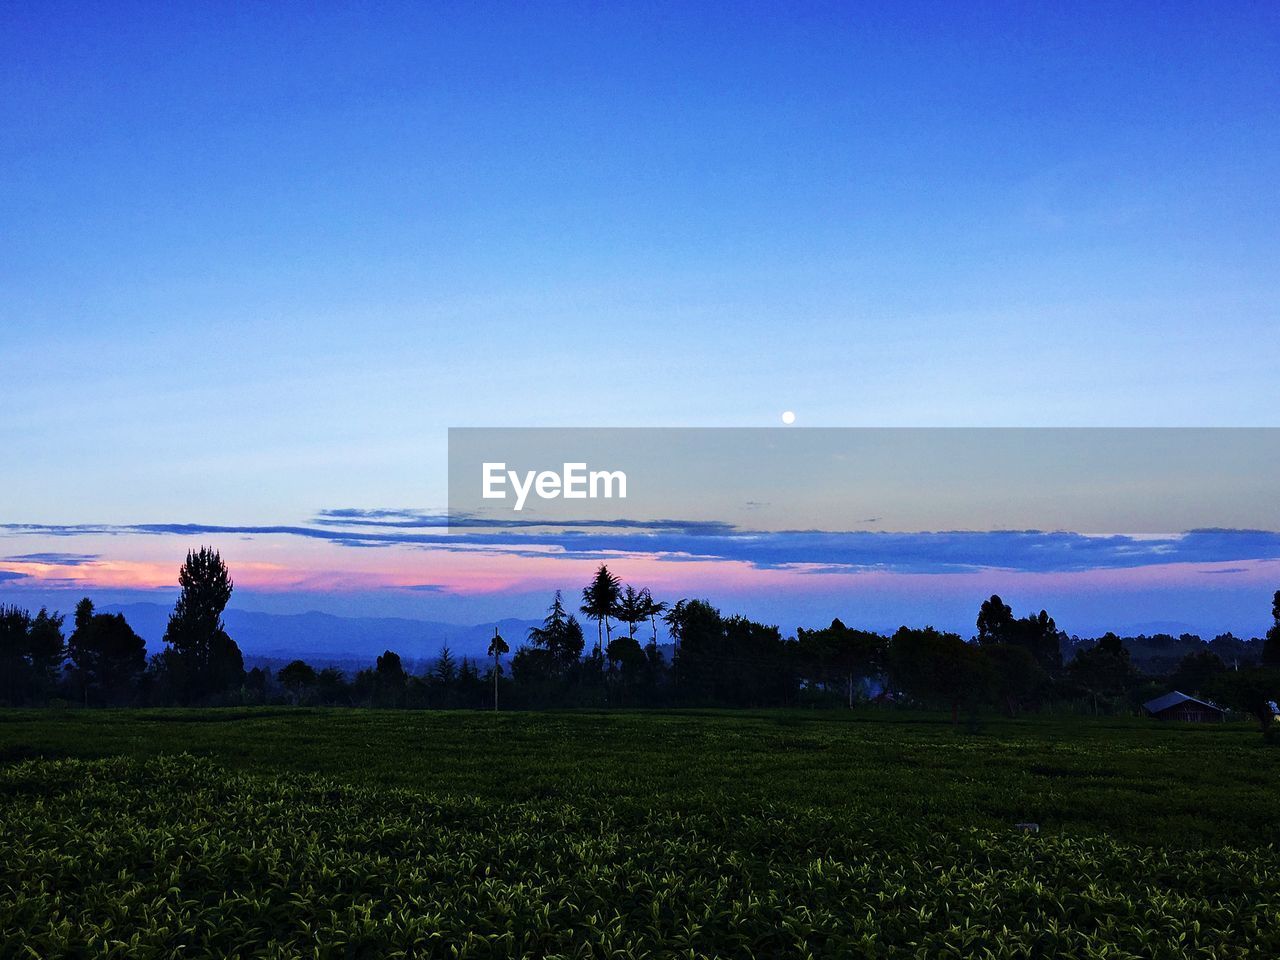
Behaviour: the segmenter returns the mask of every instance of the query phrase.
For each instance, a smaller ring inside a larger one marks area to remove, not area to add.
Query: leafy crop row
[[[222,766],[261,774],[316,773],[358,785],[396,786],[419,791],[463,793],[505,803],[580,796],[648,809],[714,810],[782,804],[927,824],[937,829],[1006,828],[1017,821],[1038,821],[1044,833],[1107,837],[1152,846],[1280,846],[1280,821],[1274,816],[1275,784],[1280,781],[1280,751],[1266,745],[1247,724],[1170,725],[1150,721],[1067,717],[991,722],[979,735],[955,730],[944,716],[883,711],[752,713],[707,712],[515,713],[276,709],[248,710],[0,711],[0,760],[51,757],[155,756],[187,752],[216,759]]]
[[[744,803],[715,810],[619,803],[610,798],[552,797],[516,802],[354,785],[307,774],[264,776],[229,771],[207,760],[180,756],[145,760],[32,760],[0,767],[0,956],[613,957],[821,957],[1280,957],[1280,860],[1272,848],[1157,849],[1101,837],[1035,836],[996,830],[950,830],[810,807]]]

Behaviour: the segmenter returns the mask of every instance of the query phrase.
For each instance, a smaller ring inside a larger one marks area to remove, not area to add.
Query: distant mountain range
[[[434,660],[446,644],[455,657],[484,658],[495,627],[514,651],[525,642],[528,629],[542,621],[511,619],[468,625],[400,618],[344,617],[318,612],[295,614],[275,614],[229,609],[223,615],[228,634],[238,643],[247,660],[288,660],[300,658],[319,665],[371,661],[386,650],[393,650],[407,662]],[[103,605],[99,612],[122,613],[152,653],[161,651],[171,607],[146,602],[121,605]]]

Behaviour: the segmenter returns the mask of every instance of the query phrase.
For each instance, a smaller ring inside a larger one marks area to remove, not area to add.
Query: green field
[[[840,713],[504,713],[269,710],[0,712],[0,956],[13,956],[1023,956],[1171,957],[1280,956],[1280,839],[1275,796],[1280,754],[1248,726],[1165,726],[1148,721],[1075,718],[986,722],[976,734],[935,717],[869,710]],[[1034,836],[1014,828],[1022,820],[1041,824]]]

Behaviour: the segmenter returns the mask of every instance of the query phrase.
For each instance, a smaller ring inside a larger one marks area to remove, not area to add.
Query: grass
[[[587,795],[651,805],[785,804],[866,811],[878,816],[937,824],[998,828],[1033,820],[1048,832],[1109,836],[1151,844],[1280,843],[1280,827],[1274,815],[1274,785],[1280,781],[1280,750],[1265,746],[1255,730],[1245,725],[1167,725],[1141,719],[1040,718],[986,721],[977,735],[953,728],[944,717],[873,710],[828,713],[768,712],[503,713],[324,710],[266,708],[245,710],[0,711],[0,758],[154,756],[185,752],[213,759],[225,767],[260,773],[316,773],[349,783],[471,795],[504,802]]]
[[[1280,859],[1273,813],[1280,754],[1248,726],[1170,726],[1130,719],[1044,718],[990,721],[976,734],[953,729],[944,718],[887,711],[730,713],[706,712],[500,714],[265,709],[257,710],[62,712],[0,711],[0,956],[234,957],[531,956],[1239,957],[1280,955]],[[1022,834],[1015,822],[1041,823],[1040,834]]]

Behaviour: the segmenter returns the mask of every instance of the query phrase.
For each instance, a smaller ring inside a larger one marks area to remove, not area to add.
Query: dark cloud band
[[[300,537],[350,547],[400,547],[476,551],[505,555],[588,559],[620,554],[643,554],[674,562],[698,560],[745,562],[759,568],[804,568],[814,573],[844,573],[869,570],[912,573],[944,573],[998,568],[1026,572],[1071,572],[1188,563],[1215,564],[1280,559],[1280,534],[1250,530],[1204,529],[1164,537],[1090,536],[1070,532],[1020,531],[894,533],[879,531],[751,531],[700,522],[662,521],[633,528],[620,521],[601,528],[596,521],[577,528],[568,523],[554,530],[523,523],[450,525],[443,516],[395,511],[324,511],[313,525],[214,525],[194,523],[111,525],[0,524],[0,530],[10,534],[62,537],[138,535],[209,537],[221,535]],[[9,558],[10,563],[39,562],[75,565],[96,559],[93,555],[48,553]]]

